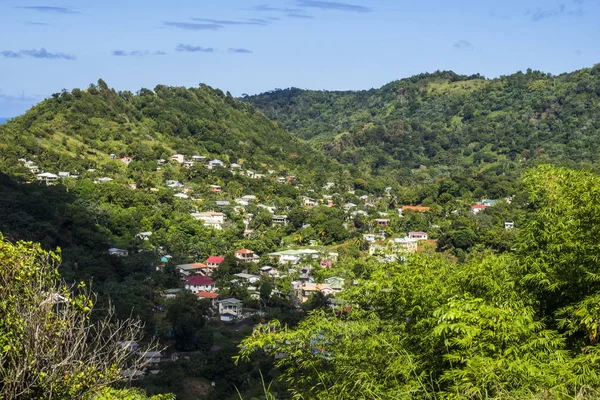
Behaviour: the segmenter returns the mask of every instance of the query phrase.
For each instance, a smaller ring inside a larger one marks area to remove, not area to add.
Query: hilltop
[[[62,169],[80,172],[92,168],[102,168],[112,164],[114,169],[122,166],[111,159],[127,157],[138,162],[154,162],[158,159],[166,159],[175,153],[221,159],[225,162],[238,162],[256,168],[267,166],[271,169],[296,169],[323,162],[310,146],[297,139],[248,105],[235,99],[229,94],[205,85],[195,88],[170,87],[159,85],[152,90],[142,89],[136,94],[111,89],[102,80],[85,90],[75,89],[55,94],[34,107],[25,114],[10,121],[0,127],[0,141],[7,164],[27,155],[39,157],[40,167],[55,165]]]
[[[555,76],[532,70],[488,80],[478,75],[466,76],[447,71],[424,74],[392,82],[378,89],[359,91],[316,91],[293,88],[274,91],[244,98],[270,117],[280,122],[297,136],[317,143],[331,156],[346,164],[362,164],[375,171],[437,166],[465,168],[496,162],[522,162],[539,159],[566,164],[577,162],[591,162],[597,158],[600,138],[596,133],[600,127],[600,66]]]

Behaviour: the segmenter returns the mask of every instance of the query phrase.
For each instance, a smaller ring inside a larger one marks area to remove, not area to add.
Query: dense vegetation
[[[318,142],[327,153],[346,164],[362,165],[364,169],[406,177],[403,168],[442,167],[451,169],[470,168],[486,163],[501,162],[512,168],[533,159],[542,159],[568,164],[578,161],[592,163],[597,157],[600,140],[597,134],[600,108],[600,65],[595,67],[557,76],[530,70],[494,79],[485,79],[479,75],[467,76],[446,72],[423,74],[389,83],[381,88],[364,91],[327,92],[296,89],[279,90],[244,98],[270,117],[278,121],[299,137]]]
[[[87,282],[98,295],[98,306],[89,319],[100,322],[109,303],[119,318],[139,317],[145,324],[145,339],[158,338],[174,356],[138,383],[147,394],[174,393],[179,399],[279,398],[526,398],[593,398],[598,396],[597,344],[597,199],[600,183],[596,170],[600,69],[596,67],[558,76],[530,71],[492,80],[446,72],[421,75],[364,92],[319,92],[288,89],[239,100],[206,85],[190,89],[159,86],[134,93],[111,90],[102,80],[85,90],[62,91],[0,127],[0,232],[11,242],[22,240],[40,242],[39,253],[60,248],[60,273],[68,283]],[[225,258],[213,275],[220,298],[236,297],[253,316],[236,325],[225,325],[216,319],[209,302],[184,291],[172,299],[165,293],[184,289],[176,264],[203,262],[211,255]],[[301,302],[292,286],[302,273],[268,258],[268,252],[310,247],[324,254],[339,254],[331,269],[321,268],[319,261],[305,261],[315,285],[335,276],[347,284],[333,299],[319,292]],[[425,231],[431,240],[413,256],[396,255],[392,243],[413,231]],[[261,275],[253,287],[233,282],[239,272],[257,274],[264,265],[274,266],[282,278]],[[68,171],[73,175],[49,184],[37,180],[31,163],[48,172]],[[217,230],[193,217],[193,213],[220,212],[225,222]],[[255,264],[239,263],[232,254],[241,248],[253,249],[260,257]],[[143,398],[144,392],[106,390],[99,398]],[[190,165],[170,159],[175,153],[206,158]],[[129,251],[127,258],[108,255],[110,246]],[[404,205],[426,205],[427,211],[398,211]],[[475,211],[471,207],[485,198],[493,205]],[[225,167],[208,168],[210,159],[224,160]],[[286,224],[275,224],[274,214],[287,216]],[[552,167],[548,163],[565,165],[573,169]]]
[[[365,263],[357,286],[340,294],[344,301],[337,310],[314,312],[295,329],[286,328],[276,321],[262,325],[240,347],[243,355],[249,356],[256,351],[277,356],[277,364],[294,397],[317,399],[401,399],[418,398],[469,399],[538,399],[597,398],[599,394],[598,302],[600,265],[597,258],[599,175],[551,167],[545,167],[529,173],[525,180],[531,196],[531,214],[521,232],[515,251],[498,256],[485,251],[466,263],[456,264],[443,255],[412,256],[406,263]]]

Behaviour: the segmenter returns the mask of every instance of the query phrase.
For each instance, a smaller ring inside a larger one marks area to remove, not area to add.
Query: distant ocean
[[[0,117],[0,125],[3,124],[9,120],[11,118],[5,117]]]

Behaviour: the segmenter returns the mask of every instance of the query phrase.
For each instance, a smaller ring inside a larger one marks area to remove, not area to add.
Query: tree
[[[94,298],[82,283],[75,287],[69,287],[59,279],[57,266],[60,262],[60,254],[42,250],[39,245],[28,242],[9,243],[0,234],[0,366],[1,395],[3,399],[48,398],[76,398],[91,394],[113,383],[123,380],[127,370],[139,370],[144,367],[141,354],[122,344],[140,340],[143,336],[144,326],[137,320],[116,320],[111,307],[106,314],[95,313],[93,317]]]
[[[196,296],[184,290],[183,294],[176,298],[172,304],[168,306],[167,315],[167,319],[171,322],[176,342],[176,348],[180,351],[188,351],[195,350],[197,346],[198,337],[200,329],[204,327],[206,315],[208,311],[207,306],[204,301],[199,301]]]

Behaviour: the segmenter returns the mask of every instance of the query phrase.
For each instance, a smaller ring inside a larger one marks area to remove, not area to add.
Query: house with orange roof
[[[237,250],[234,255],[236,259],[240,262],[258,262],[259,258],[260,257],[253,252],[255,251],[250,250],[243,248],[245,249]]]
[[[406,206],[401,206],[403,207],[397,211],[399,211],[399,215],[402,216],[404,211],[423,212],[428,212],[430,211],[430,207],[422,206],[414,206],[404,205]]]

